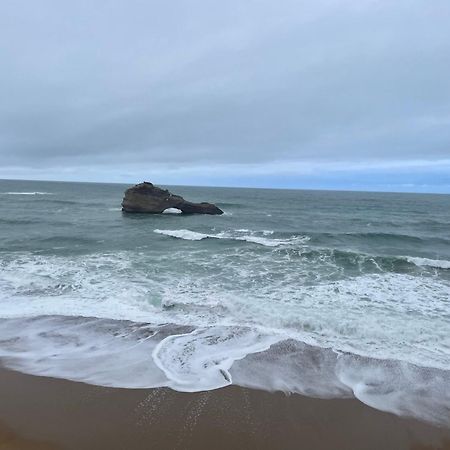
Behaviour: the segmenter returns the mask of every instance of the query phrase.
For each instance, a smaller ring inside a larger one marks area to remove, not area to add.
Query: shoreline
[[[232,448],[253,449],[371,449],[398,450],[405,449],[424,450],[435,449],[450,450],[450,429],[442,428],[413,419],[400,417],[373,409],[354,399],[334,399],[328,400],[305,397],[297,394],[287,395],[279,392],[273,393],[232,386],[212,391],[193,393],[181,393],[168,388],[146,389],[107,388],[70,381],[24,374],[0,367],[0,449],[78,450],[89,449],[107,450],[130,449],[228,449]]]

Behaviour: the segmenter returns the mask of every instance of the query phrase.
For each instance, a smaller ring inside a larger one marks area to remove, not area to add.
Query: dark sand
[[[134,390],[104,388],[62,380],[25,375],[0,368],[0,449],[42,450],[47,449],[101,450],[168,449],[269,449],[283,450],[292,449],[396,449],[450,449],[450,429],[442,429],[410,419],[401,418],[372,409],[355,400],[320,400],[295,395],[287,396],[281,393],[269,393],[234,387],[200,393],[179,393],[168,389]]]

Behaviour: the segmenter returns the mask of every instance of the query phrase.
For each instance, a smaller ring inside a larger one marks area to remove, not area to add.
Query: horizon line
[[[291,191],[295,190],[304,191],[344,192],[374,193],[397,194],[439,195],[450,195],[450,192],[428,192],[406,191],[399,191],[368,189],[323,188],[293,187],[280,187],[274,186],[270,187],[260,186],[243,186],[211,185],[201,184],[197,185],[193,184],[178,184],[156,183],[150,182],[153,184],[161,186],[180,187],[195,187],[212,188],[235,189],[246,189],[269,190],[284,190]],[[132,183],[124,182],[87,181],[73,180],[59,180],[37,179],[13,178],[0,178],[0,181],[15,181],[38,182],[61,183],[95,184],[116,185],[133,185]],[[133,184],[138,184],[148,180],[143,180]]]

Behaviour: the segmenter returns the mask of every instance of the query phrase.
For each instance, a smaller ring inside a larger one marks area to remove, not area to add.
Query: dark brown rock
[[[223,211],[213,204],[204,202],[200,203],[194,203],[184,200],[181,196],[175,195],[166,190],[159,188],[148,182],[143,182],[132,187],[126,190],[122,203],[122,210],[126,212],[135,213],[144,213],[159,214],[169,208],[176,208],[187,214],[223,214]]]

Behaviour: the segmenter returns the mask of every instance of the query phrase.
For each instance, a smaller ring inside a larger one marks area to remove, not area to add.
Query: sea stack
[[[149,182],[143,182],[131,187],[125,191],[124,197],[122,203],[122,211],[130,213],[139,213],[160,214],[169,208],[177,208],[185,214],[202,214],[219,215],[224,212],[214,204],[204,202],[200,203],[195,203],[187,201],[182,197],[171,193],[167,190],[162,189]]]

